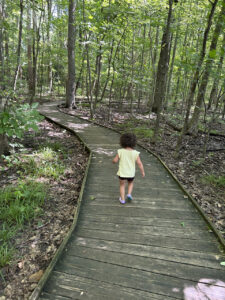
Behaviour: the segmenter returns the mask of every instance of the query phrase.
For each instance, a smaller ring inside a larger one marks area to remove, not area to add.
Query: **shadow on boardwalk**
[[[165,300],[169,299],[204,300],[225,300],[225,268],[220,263],[225,260],[223,253],[214,233],[209,230],[204,220],[171,176],[155,157],[142,149],[139,149],[146,172],[146,176],[143,180],[138,173],[135,182],[134,200],[122,207],[118,200],[118,180],[116,176],[116,167],[112,165],[112,158],[118,148],[119,135],[112,131],[92,124],[84,120],[58,112],[55,106],[51,104],[42,108],[42,113],[54,121],[71,128],[83,139],[92,151],[93,155],[88,175],[77,225],[68,243],[45,284],[39,299],[98,299],[136,299]]]

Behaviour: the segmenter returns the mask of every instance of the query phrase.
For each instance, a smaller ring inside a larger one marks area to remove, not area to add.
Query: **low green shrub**
[[[138,136],[136,137],[143,138],[152,138],[154,134],[154,130],[144,127],[138,127],[134,129],[134,133]]]
[[[212,174],[212,175],[205,176],[202,178],[203,182],[212,184],[213,185],[219,187],[225,187],[225,176],[217,176]]]
[[[45,177],[57,179],[62,175],[63,175],[65,171],[65,167],[62,163],[60,157],[61,152],[56,152],[50,148],[46,147],[37,151],[31,155],[21,155],[21,158],[17,165],[20,169],[22,169],[21,175],[28,175],[34,177]]]
[[[11,247],[9,247],[6,243],[2,243],[4,244],[0,245],[0,268],[1,268],[10,263],[10,262],[13,257],[14,253],[14,249]]]
[[[6,223],[10,226],[16,226],[14,225],[20,226],[42,212],[41,206],[42,206],[46,197],[47,190],[45,184],[33,181],[21,181],[15,186],[9,186],[0,190],[0,220]]]

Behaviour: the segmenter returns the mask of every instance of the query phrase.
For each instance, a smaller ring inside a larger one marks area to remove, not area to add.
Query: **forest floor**
[[[88,155],[84,147],[75,136],[60,128],[44,120],[39,125],[40,131],[36,133],[32,132],[27,133],[20,143],[23,147],[23,155],[34,157],[40,148],[47,147],[58,151],[60,161],[64,167],[64,172],[58,178],[41,176],[37,178],[39,182],[44,182],[48,187],[48,196],[43,205],[42,212],[33,220],[23,226],[10,241],[11,246],[15,249],[13,258],[10,264],[3,267],[0,274],[0,300],[13,299],[23,300],[28,299],[32,292],[36,287],[39,280],[71,226],[83,178],[87,163]],[[0,182],[0,188],[16,184],[20,176],[21,169],[19,165],[12,162],[1,161]],[[18,148],[15,154],[19,155]],[[12,155],[12,161],[14,156]]]
[[[60,145],[55,148],[63,149],[60,158],[67,171],[58,179],[51,178],[47,183],[49,188],[49,196],[44,205],[42,214],[21,229],[11,241],[16,250],[12,263],[1,270],[0,277],[0,300],[13,299],[29,299],[30,295],[66,234],[72,224],[74,212],[87,162],[88,156],[83,147],[75,136],[46,121],[41,121],[39,133],[28,132],[20,143],[24,146],[24,153],[32,156],[42,145]],[[225,184],[223,180],[225,172],[225,150],[218,150],[225,148],[225,137],[221,135],[211,136],[208,142],[207,148],[215,151],[207,151],[204,159],[202,151],[205,138],[204,134],[200,134],[196,137],[186,135],[179,159],[175,159],[173,155],[178,134],[166,121],[162,125],[164,129],[160,141],[155,145],[151,143],[152,131],[155,115],[133,113],[132,117],[128,112],[119,112],[113,109],[110,121],[107,120],[107,108],[102,108],[97,110],[94,121],[100,124],[117,130],[121,132],[132,131],[137,134],[139,142],[159,156],[168,166],[186,189],[198,202],[210,219],[225,238]],[[10,184],[15,184],[19,178],[19,167],[12,164],[10,168],[7,162],[1,161],[3,168],[0,172],[0,188]],[[90,119],[89,109],[80,107],[75,110],[60,109],[65,112]],[[224,134],[225,130],[225,123],[214,124],[214,128]],[[45,177],[39,180],[45,182]]]
[[[137,135],[139,143],[155,153],[162,159],[185,188],[193,197],[202,208],[208,217],[214,224],[225,239],[225,121],[218,122],[213,124],[213,130],[218,132],[218,135],[210,135],[207,145],[207,150],[204,156],[203,151],[206,137],[204,133],[200,133],[196,136],[187,135],[184,140],[182,149],[179,154],[179,158],[175,158],[174,153],[178,135],[179,133],[172,127],[168,124],[172,123],[179,126],[179,120],[172,119],[168,116],[164,116],[164,122],[162,122],[162,132],[160,140],[157,144],[153,144],[151,140],[154,124],[155,114],[139,114],[134,112],[132,115],[126,111],[121,113],[116,109],[112,109],[110,121],[108,119],[108,109],[102,107],[96,110],[94,121],[102,125],[115,129],[121,133],[129,131],[133,132]],[[67,113],[90,119],[89,109],[83,107],[79,107],[75,110],[70,110],[63,108],[60,109]]]

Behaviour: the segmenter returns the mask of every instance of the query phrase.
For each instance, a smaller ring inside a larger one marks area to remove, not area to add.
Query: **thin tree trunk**
[[[98,100],[100,85],[101,68],[102,66],[102,44],[100,41],[100,44],[98,52],[99,52],[96,58],[95,76],[96,76],[93,87],[95,98],[94,105],[94,109],[96,109],[97,102]],[[105,33],[101,39],[101,41],[104,41],[105,35]]]
[[[69,9],[68,30],[68,76],[67,85],[66,102],[66,106],[67,108],[71,108],[76,105],[75,104],[75,33],[76,35],[75,20],[76,0],[69,0]]]
[[[5,89],[4,76],[4,54],[3,37],[3,30],[4,12],[4,1],[1,5],[0,3],[0,108],[2,105],[2,97],[3,99],[2,91],[6,90]]]
[[[150,69],[152,63],[152,71],[151,90],[149,97],[149,105],[150,111],[151,111],[154,100],[154,96],[156,84],[156,66],[157,56],[157,52],[159,41],[159,26],[157,26],[156,31],[155,40],[154,44],[152,41],[151,34],[151,26],[150,24],[149,34],[150,44],[151,42],[150,49],[149,68]]]
[[[156,86],[154,96],[154,101],[152,109],[152,111],[157,112],[157,118],[155,124],[153,140],[153,142],[156,142],[157,138],[158,138],[159,128],[161,117],[161,113],[164,100],[166,91],[166,80],[168,71],[169,59],[170,59],[169,54],[169,50],[170,34],[171,34],[170,30],[172,19],[172,14],[173,0],[169,0],[169,10],[168,14],[166,27],[164,28],[164,32],[162,37],[161,48],[160,56],[158,64],[157,75]]]
[[[52,15],[52,0],[47,0],[48,15],[47,28],[47,34],[48,52],[48,85],[49,93],[52,93],[53,89],[53,85],[52,68],[51,51],[51,45],[50,34],[50,30]]]
[[[142,91],[142,81],[144,76],[143,73],[144,58],[145,48],[146,31],[146,24],[144,24],[143,33],[143,44],[141,56],[141,62],[139,74],[140,74],[139,77],[140,82],[139,84],[138,101],[138,109],[140,112],[140,106],[142,95],[143,94]]]
[[[111,44],[110,56],[108,58],[108,69],[107,76],[104,87],[103,88],[100,100],[100,103],[104,97],[105,93],[108,83],[110,76],[111,71],[110,73],[112,59],[113,57],[114,43],[114,39],[112,39]]]
[[[21,44],[22,38],[23,20],[23,11],[24,7],[23,4],[23,0],[20,0],[20,13],[19,30],[18,38],[17,55],[17,62],[15,72],[13,83],[13,90],[16,91],[16,88],[18,76],[20,67],[21,53]]]
[[[178,38],[179,34],[179,28],[178,26],[176,33],[174,44],[173,51],[172,59],[169,72],[168,80],[167,84],[167,88],[166,99],[169,99],[170,95],[171,86],[171,82],[173,73],[174,63],[176,54]]]
[[[39,52],[40,45],[39,47],[40,37],[40,27],[42,22],[43,12],[44,12],[43,7],[43,0],[42,2],[42,8],[39,19],[39,24],[37,24],[37,18],[35,9],[33,7],[33,16],[32,14],[33,20],[33,32],[32,51],[32,83],[31,92],[32,92],[29,103],[32,104],[35,96],[36,94],[37,74],[37,64]]]
[[[32,97],[33,93],[33,79],[32,60],[32,41],[31,22],[31,15],[30,4],[28,0],[27,3],[27,53],[28,65],[27,74],[28,92],[30,97]]]

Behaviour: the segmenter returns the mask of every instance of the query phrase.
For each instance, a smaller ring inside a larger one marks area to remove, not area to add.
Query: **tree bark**
[[[66,102],[66,106],[67,108],[71,108],[76,105],[75,104],[75,33],[76,35],[75,20],[76,0],[69,0],[69,8],[68,29],[68,73]]]
[[[3,29],[4,11],[4,1],[1,5],[0,3],[0,89],[1,87],[0,96],[0,107],[1,107],[3,95],[2,96],[2,91],[6,90],[5,89],[4,76],[4,55],[3,38]]]
[[[13,83],[13,88],[14,92],[16,90],[16,86],[19,72],[20,65],[21,53],[21,46],[22,38],[23,20],[23,8],[24,10],[23,0],[20,0],[20,13],[19,30],[18,38],[17,55],[17,63],[16,67],[15,72]]]
[[[170,56],[169,58],[170,37],[171,35],[170,28],[172,20],[172,12],[173,0],[169,0],[169,8],[166,27],[164,29],[161,44],[160,58],[159,59],[156,78],[156,86],[154,96],[154,102],[152,107],[152,111],[158,113],[156,112],[160,111],[162,105],[164,101],[166,90],[166,82],[169,64]]]
[[[27,53],[28,65],[27,74],[28,92],[30,97],[32,97],[33,93],[33,79],[32,62],[32,41],[31,24],[31,11],[29,1],[27,4]]]
[[[52,0],[47,0],[48,15],[47,28],[47,34],[48,52],[48,83],[49,93],[52,93],[53,89],[53,85],[52,68],[51,51],[50,31],[50,30],[52,15]]]
[[[8,140],[6,135],[2,134],[0,134],[0,157],[1,155],[5,155],[9,154],[9,145]]]
[[[158,137],[159,129],[159,127],[161,116],[162,106],[164,101],[166,90],[166,82],[170,57],[169,56],[169,49],[170,37],[171,33],[170,30],[172,19],[172,12],[173,0],[169,0],[169,8],[166,27],[164,29],[161,45],[161,49],[157,72],[156,86],[154,96],[154,101],[152,109],[152,111],[157,113],[157,118],[155,124],[153,140],[155,143]]]
[[[42,8],[39,19],[39,24],[37,24],[37,18],[35,10],[33,6],[32,15],[33,20],[32,45],[32,83],[30,100],[30,104],[32,104],[36,93],[36,89],[37,73],[37,64],[39,52],[40,32],[40,28],[42,20],[43,12],[43,8]],[[34,1],[33,4],[34,6]]]

